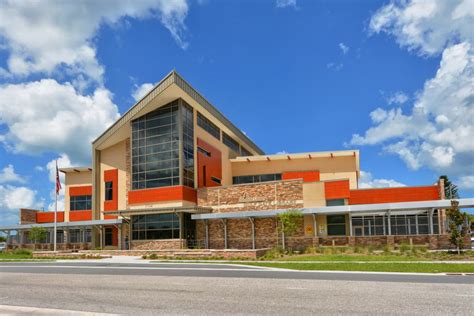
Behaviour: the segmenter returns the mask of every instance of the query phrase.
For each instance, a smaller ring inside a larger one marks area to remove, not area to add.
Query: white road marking
[[[99,316],[106,315],[118,315],[120,314],[97,313],[93,312],[89,312],[69,310],[53,309],[49,308],[33,307],[20,306],[4,305],[0,305],[0,315],[22,315],[26,314],[45,315],[65,315],[90,316],[95,315]]]

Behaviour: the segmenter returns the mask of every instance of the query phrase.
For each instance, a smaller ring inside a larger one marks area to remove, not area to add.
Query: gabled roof
[[[126,124],[149,103],[157,96],[167,88],[174,84],[176,85],[203,107],[212,115],[219,120],[238,137],[248,146],[261,155],[265,153],[215,107],[200,94],[173,69],[169,74],[162,79],[154,88],[138,101],[124,114],[120,118],[95,140],[92,143],[95,148]]]

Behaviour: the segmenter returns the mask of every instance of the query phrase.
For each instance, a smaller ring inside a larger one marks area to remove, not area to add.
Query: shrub
[[[400,252],[402,253],[406,253],[411,251],[412,249],[412,248],[409,244],[405,243],[401,243],[398,248],[399,248]]]
[[[17,255],[28,255],[28,256],[32,255],[32,251],[30,249],[22,248],[17,248],[19,249],[15,249],[13,253]]]
[[[282,257],[284,253],[284,251],[282,247],[274,247],[267,251],[264,256],[260,257],[263,259],[273,259]]]
[[[428,251],[428,247],[424,245],[417,245],[419,246],[414,246],[412,250],[414,251],[412,252],[417,252],[426,253]]]
[[[392,253],[393,249],[393,247],[392,246],[387,244],[387,246],[386,244],[383,248],[383,252],[388,254]]]
[[[312,246],[309,246],[305,248],[304,253],[307,254],[313,254],[317,253],[317,251],[316,247]]]
[[[147,257],[150,259],[157,259],[158,257],[158,255],[154,253],[150,255]]]
[[[142,259],[147,259],[147,255],[142,255]]]
[[[363,247],[359,245],[358,245],[354,247],[354,253],[364,253],[365,251],[364,247]]]

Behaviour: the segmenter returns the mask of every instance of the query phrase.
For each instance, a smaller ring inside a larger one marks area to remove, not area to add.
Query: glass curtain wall
[[[180,99],[168,104],[137,119],[132,122],[132,190],[179,185],[194,187],[194,140],[193,109]]]

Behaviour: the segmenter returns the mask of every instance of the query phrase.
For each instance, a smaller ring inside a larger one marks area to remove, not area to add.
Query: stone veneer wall
[[[20,224],[31,224],[36,223],[36,216],[37,212],[36,210],[26,209],[20,209]]]
[[[198,206],[209,206],[213,208],[213,213],[238,212],[281,209],[303,208],[303,180],[290,180],[288,181],[279,181],[208,188],[198,189]],[[240,219],[227,219],[227,235],[228,249],[252,249],[252,239],[251,222],[247,217]],[[281,236],[278,232],[276,218],[255,218],[255,227],[256,248],[270,248],[281,244]],[[222,220],[209,220],[209,247],[213,249],[224,249],[224,226]],[[312,244],[312,238],[304,237],[304,221],[293,236],[285,238],[286,244],[291,247],[301,248]],[[205,243],[205,221],[196,221],[196,236],[200,245]]]
[[[171,239],[169,240],[149,240],[135,241],[131,241],[130,244],[131,250],[153,250],[174,249],[180,249],[184,247],[186,243],[186,240],[182,239]]]

